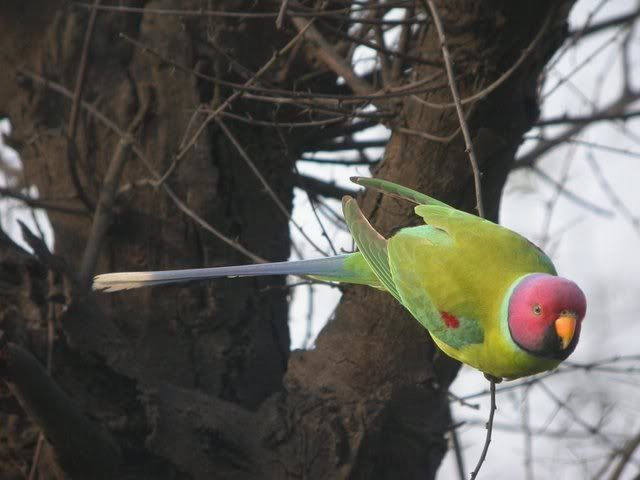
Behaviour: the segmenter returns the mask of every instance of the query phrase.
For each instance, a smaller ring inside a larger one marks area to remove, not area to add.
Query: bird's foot
[[[484,374],[485,378],[491,382],[493,382],[497,384],[502,382],[503,380],[502,378],[496,377],[492,375],[485,373]]]

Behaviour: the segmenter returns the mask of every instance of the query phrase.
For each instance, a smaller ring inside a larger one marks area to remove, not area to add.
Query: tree
[[[289,352],[286,284],[283,278],[241,279],[131,292],[112,296],[96,295],[89,290],[94,272],[173,268],[287,259],[291,248],[289,218],[294,186],[305,190],[313,201],[346,193],[342,188],[297,174],[296,162],[304,152],[366,148],[353,135],[381,122],[392,131],[384,156],[372,173],[430,194],[472,212],[479,206],[467,144],[472,144],[479,166],[485,215],[496,221],[502,189],[523,136],[538,119],[538,85],[544,66],[568,36],[566,20],[573,1],[526,2],[459,0],[429,2],[254,2],[248,9],[243,2],[130,2],[130,6],[57,2],[6,2],[2,7],[2,71],[15,73],[1,80],[0,106],[14,126],[11,141],[20,153],[25,169],[16,188],[2,192],[47,210],[56,240],[53,254],[33,231],[23,231],[35,254],[23,250],[4,234],[1,266],[7,283],[3,297],[1,372],[11,392],[4,399],[4,412],[29,423],[15,424],[3,449],[3,477],[20,479],[33,463],[47,476],[81,478],[433,478],[446,450],[450,420],[447,391],[459,365],[438,353],[422,328],[387,295],[359,287],[347,287],[334,319],[323,330],[313,350]],[[409,205],[367,191],[360,199],[365,213],[383,234],[416,221]],[[375,69],[356,75],[350,60],[357,45],[367,45],[379,53]],[[450,89],[456,84],[465,121],[460,122]],[[34,455],[34,435],[43,432],[42,452]],[[38,199],[18,190],[35,185]],[[446,54],[451,54],[453,78],[446,69]],[[400,31],[393,46],[388,45],[391,30]],[[471,140],[466,142],[460,125],[467,125]],[[439,33],[433,21],[441,16],[443,27]]]

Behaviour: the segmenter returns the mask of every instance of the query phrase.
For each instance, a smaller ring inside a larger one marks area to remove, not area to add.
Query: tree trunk
[[[38,260],[4,242],[0,266],[7,286],[2,295],[3,375],[13,395],[7,397],[4,421],[11,423],[11,443],[1,444],[3,478],[18,477],[31,462],[35,431],[43,430],[48,441],[38,467],[53,477],[92,478],[433,478],[446,450],[450,422],[447,392],[459,366],[436,350],[423,328],[388,295],[363,287],[347,287],[335,317],[321,332],[315,350],[289,352],[286,287],[283,278],[222,280],[107,295],[92,295],[88,282],[94,272],[175,268],[244,263],[248,260],[237,245],[266,260],[285,260],[290,253],[289,223],[224,128],[228,128],[282,204],[290,211],[296,156],[306,140],[325,133],[323,126],[311,127],[304,137],[279,128],[224,119],[224,127],[211,120],[188,150],[184,150],[210,111],[219,107],[237,90],[210,77],[242,85],[297,33],[288,23],[279,31],[273,18],[267,21],[202,15],[158,15],[150,9],[201,9],[200,2],[135,2],[148,12],[127,14],[82,8],[54,2],[33,2],[27,14],[16,1],[2,5],[2,71],[18,74],[1,80],[0,107],[13,123],[12,141],[24,162],[24,185],[35,185],[42,199],[53,199],[76,213],[49,210],[55,238],[55,257],[32,237]],[[480,164],[487,216],[496,220],[502,188],[522,136],[537,118],[537,81],[545,64],[563,40],[570,2],[465,1],[438,1],[462,99],[493,85],[524,54],[524,61],[478,101],[464,106]],[[398,127],[445,137],[459,129],[455,108],[431,108],[407,95],[384,104],[396,113],[387,123],[394,131],[375,175],[409,186],[472,212],[475,206],[473,176],[461,134],[444,143],[398,131]],[[309,75],[313,91],[344,91],[311,42],[289,56],[277,57],[258,84],[293,90],[296,79]],[[368,191],[361,198],[364,212],[384,235],[417,221],[408,204]],[[415,42],[413,55],[439,59],[413,68],[413,82],[442,71],[440,43],[433,27]],[[53,379],[27,386],[25,376],[36,375],[47,362],[47,325],[55,324]],[[253,118],[271,118],[272,104],[237,100],[229,111]],[[452,102],[447,85],[419,97],[435,104]],[[244,2],[220,1],[207,8],[223,11],[241,11]],[[349,24],[336,23],[326,34],[342,52],[338,31],[345,32]],[[280,107],[277,121],[298,121],[295,110]],[[227,243],[201,227],[203,219],[232,241]],[[278,6],[261,2],[251,11],[278,12]],[[16,422],[28,415],[35,426]]]

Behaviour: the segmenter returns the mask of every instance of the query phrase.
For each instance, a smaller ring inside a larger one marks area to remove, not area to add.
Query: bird
[[[550,258],[536,245],[516,232],[485,219],[457,209],[426,195],[386,180],[353,176],[352,181],[361,186],[415,204],[414,211],[425,223],[401,228],[387,239],[377,232],[363,214],[355,199],[349,196],[343,198],[343,215],[358,250],[352,253],[314,259],[220,267],[144,272],[122,272],[97,275],[93,282],[94,290],[111,292],[142,287],[222,277],[277,275],[293,275],[333,282],[365,285],[387,292],[403,305],[428,332],[437,346],[447,355],[482,372],[491,380],[511,380],[554,369],[576,349],[586,311],[586,295],[573,281],[559,276]]]

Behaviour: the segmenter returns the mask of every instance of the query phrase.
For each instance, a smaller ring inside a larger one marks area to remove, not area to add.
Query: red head
[[[563,360],[571,354],[577,344],[583,319],[586,312],[586,299],[584,294],[576,284],[569,280],[547,274],[531,274],[520,280],[513,291],[509,300],[508,313],[508,324],[511,336],[515,343],[531,354],[542,357]]]

